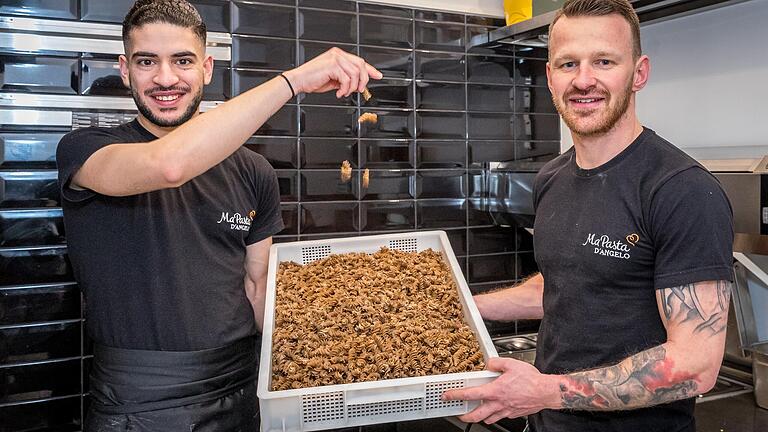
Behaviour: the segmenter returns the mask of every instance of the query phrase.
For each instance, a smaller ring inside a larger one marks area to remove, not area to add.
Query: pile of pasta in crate
[[[485,366],[479,343],[464,319],[456,287],[449,268],[439,252],[429,249],[416,252],[406,252],[383,247],[374,254],[354,253],[335,254],[303,265],[288,261],[280,262],[277,274],[272,345],[272,391],[400,378],[483,370]]]

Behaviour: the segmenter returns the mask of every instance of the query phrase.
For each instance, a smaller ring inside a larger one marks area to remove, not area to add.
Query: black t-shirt
[[[268,238],[283,229],[276,174],[262,156],[242,148],[214,167],[179,187],[122,197],[105,196],[88,190],[76,190],[69,187],[72,176],[94,152],[110,144],[154,141],[155,137],[135,121],[113,128],[89,128],[77,130],[63,137],[56,152],[69,253],[75,277],[85,294],[88,331],[95,342],[117,348],[181,351],[198,350],[222,346],[256,333],[253,311],[244,291],[246,246]]]
[[[655,296],[656,290],[707,280],[732,280],[732,249],[733,235],[731,207],[717,180],[695,161],[649,129],[644,129],[640,136],[615,158],[595,169],[585,170],[577,167],[573,148],[547,164],[535,179],[534,202],[536,209],[534,247],[536,260],[543,275],[545,284],[543,298],[544,317],[540,327],[536,365],[542,373],[560,374],[616,364],[631,355],[666,342],[666,332],[660,317]],[[614,431],[671,432],[695,430],[693,415],[694,399],[688,399],[654,407],[625,411],[603,412],[545,410],[531,417],[535,430],[542,432]]]

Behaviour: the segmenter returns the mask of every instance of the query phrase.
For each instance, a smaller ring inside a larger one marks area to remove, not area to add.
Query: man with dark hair
[[[379,79],[382,75],[360,58],[335,48],[312,60],[238,96],[203,115],[198,112],[204,85],[210,83],[214,61],[205,51],[205,26],[195,8],[182,0],[139,0],[127,15],[123,27],[125,55],[119,57],[122,81],[130,89],[139,111],[136,120],[113,128],[85,128],[66,135],[58,145],[57,160],[68,245],[74,274],[85,295],[88,333],[95,343],[90,385],[91,404],[83,429],[90,431],[215,431],[255,431],[259,429],[256,390],[257,349],[256,336],[263,320],[268,254],[272,236],[283,229],[276,175],[263,157],[240,147],[263,123],[296,94],[334,90],[339,97],[364,90],[370,78]]]
[[[126,15],[123,22],[122,29],[122,38],[125,44],[130,40],[132,30],[145,24],[154,23],[162,23],[171,24],[192,30],[204,45],[206,44],[207,34],[206,26],[198,12],[194,7],[185,0],[169,0],[165,1],[151,0],[137,0]]]
[[[627,0],[567,0],[550,26],[548,83],[555,106],[570,129],[575,146],[542,168],[534,184],[535,223],[534,250],[541,273],[517,286],[474,297],[482,316],[488,320],[541,319],[535,367],[512,359],[490,359],[488,368],[503,373],[495,381],[481,387],[446,392],[445,398],[483,400],[481,405],[461,420],[493,422],[506,417],[528,416],[530,428],[538,432],[619,431],[695,432],[694,397],[713,388],[723,356],[732,274],[732,214],[729,202],[715,178],[691,158],[639,122],[635,111],[636,93],[646,85],[650,70],[649,58],[641,54],[638,18]]]

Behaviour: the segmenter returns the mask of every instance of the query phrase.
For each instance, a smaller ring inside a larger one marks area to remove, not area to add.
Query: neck
[[[168,127],[160,126],[152,122],[140,113],[136,116],[139,124],[152,134],[158,138],[163,137],[174,130],[179,126],[172,126]],[[192,118],[194,118],[200,113],[196,111]]]
[[[629,146],[643,131],[643,127],[635,115],[633,110],[628,109],[612,129],[603,134],[591,136],[585,136],[572,132],[572,137],[574,144],[577,165],[583,169],[592,169],[600,166],[611,160]]]

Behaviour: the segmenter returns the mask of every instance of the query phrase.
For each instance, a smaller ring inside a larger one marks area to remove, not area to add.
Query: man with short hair
[[[381,74],[358,57],[335,48],[203,114],[198,113],[204,85],[210,83],[214,61],[205,51],[206,28],[195,8],[183,0],[138,0],[126,16],[123,26],[124,55],[120,57],[120,73],[139,110],[137,120],[112,128],[86,128],[69,133],[59,143],[57,158],[67,238],[74,274],[85,295],[88,333],[95,343],[90,385],[91,405],[83,429],[90,431],[258,430],[258,404],[256,396],[257,330],[262,327],[270,237],[283,229],[276,175],[263,157],[240,146],[295,94],[335,90],[338,97],[364,90],[370,78],[381,79]]]
[[[628,0],[567,0],[550,26],[548,83],[556,108],[570,129],[575,146],[544,166],[535,180],[534,203],[536,208],[534,250],[541,273],[518,286],[474,297],[482,316],[488,320],[541,319],[535,367],[512,359],[489,359],[488,368],[503,373],[494,382],[479,387],[446,392],[445,398],[483,400],[479,407],[462,417],[462,421],[491,423],[506,417],[529,416],[530,429],[538,432],[619,431],[695,432],[694,397],[713,388],[722,360],[732,277],[732,213],[727,198],[714,177],[692,159],[639,122],[635,112],[636,94],[647,83],[651,64],[640,48],[639,21]]]

